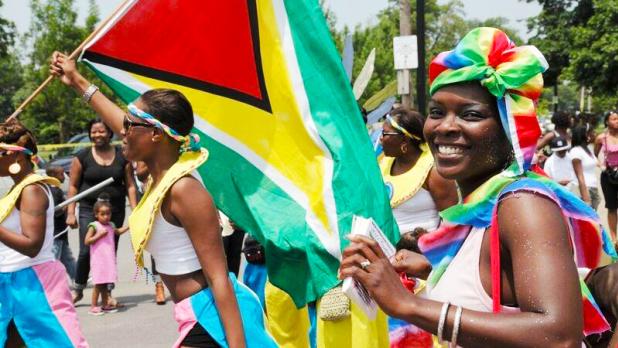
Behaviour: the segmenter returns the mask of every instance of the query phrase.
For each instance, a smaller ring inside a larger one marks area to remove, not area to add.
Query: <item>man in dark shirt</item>
[[[71,279],[74,280],[76,263],[68,243],[68,233],[69,229],[66,223],[66,207],[55,212],[54,217],[54,240],[53,251],[56,259],[60,261],[65,267]],[[65,177],[63,168],[58,166],[51,166],[46,169],[47,175],[58,179],[61,183],[64,182]],[[54,202],[56,206],[65,200],[65,196],[63,191],[58,187],[52,186],[50,187]]]

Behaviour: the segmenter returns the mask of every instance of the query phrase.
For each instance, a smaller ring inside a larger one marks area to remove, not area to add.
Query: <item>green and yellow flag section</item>
[[[353,215],[372,217],[394,242],[398,235],[371,145],[339,56],[334,46],[317,0],[146,0],[129,2],[87,47],[81,59],[126,102],[132,101],[145,91],[155,88],[174,88],[184,93],[193,105],[195,116],[195,130],[210,153],[210,159],[199,170],[218,207],[264,244],[270,281],[290,294],[298,306],[318,298],[337,283],[336,272]]]

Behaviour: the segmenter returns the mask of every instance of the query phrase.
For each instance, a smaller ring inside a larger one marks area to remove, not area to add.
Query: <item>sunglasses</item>
[[[382,137],[390,135],[403,135],[403,134],[396,132],[388,132],[383,130],[381,133]]]
[[[126,114],[123,121],[123,126],[124,130],[128,132],[132,127],[157,128],[156,127],[156,126],[152,124],[148,123],[138,122],[132,121]]]

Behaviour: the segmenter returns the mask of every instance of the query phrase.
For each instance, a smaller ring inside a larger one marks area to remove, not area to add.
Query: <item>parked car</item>
[[[90,139],[87,133],[83,132],[71,137],[67,143],[72,144],[83,144],[83,146],[69,147],[60,149],[54,157],[46,164],[49,166],[58,166],[62,167],[67,175],[70,171],[71,164],[73,159],[79,151],[90,144]],[[112,142],[120,141],[120,139],[115,133]]]
[[[73,147],[63,148],[59,149],[56,155],[49,161],[48,166],[61,166],[68,175],[71,165],[73,159],[76,155],[83,147],[79,146]],[[87,133],[80,133],[72,137],[71,137],[67,143],[72,144],[76,144],[83,143],[86,147],[90,142],[90,140]]]

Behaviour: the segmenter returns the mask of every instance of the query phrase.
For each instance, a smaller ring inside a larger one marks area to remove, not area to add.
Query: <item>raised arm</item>
[[[69,60],[67,56],[62,53],[55,51],[52,56],[50,68],[50,73],[58,77],[65,84],[75,89],[81,97],[91,84],[91,83],[82,76],[77,69],[74,60]],[[120,134],[123,126],[123,122],[125,111],[119,107],[106,97],[101,91],[96,91],[88,103],[92,108],[101,118],[115,133]]]
[[[181,178],[172,188],[170,196],[171,200],[170,210],[186,231],[191,240],[201,265],[203,273],[212,291],[229,346],[234,348],[245,347],[245,340],[240,313],[232,285],[228,277],[227,263],[222,241],[218,219],[218,214],[210,195],[196,179],[189,177]]]
[[[29,185],[23,189],[18,205],[20,212],[20,216],[21,234],[12,231],[0,226],[0,242],[22,254],[32,258],[39,254],[44,242],[46,227],[46,213],[49,203],[47,196],[41,187],[37,185]]]
[[[467,347],[526,347],[537,346],[542,342],[543,347],[580,347],[582,340],[582,304],[577,272],[572,256],[567,230],[561,212],[553,202],[532,194],[520,193],[501,202],[498,216],[501,246],[504,251],[502,258],[510,258],[512,266],[513,295],[520,309],[520,313],[496,314],[463,309],[458,344]],[[403,319],[435,334],[437,330],[442,303],[414,296],[401,285],[394,270],[375,242],[361,237],[353,237],[353,242],[344,252],[344,258],[342,262],[341,277],[352,276],[363,284],[386,313],[392,316]],[[454,326],[455,307],[451,305],[447,318],[444,337],[449,338]],[[357,265],[368,259],[372,263],[364,270]]]
[[[544,147],[548,145],[555,136],[554,132],[549,132],[547,133],[541,137],[537,143],[536,149],[539,150],[543,149]]]

